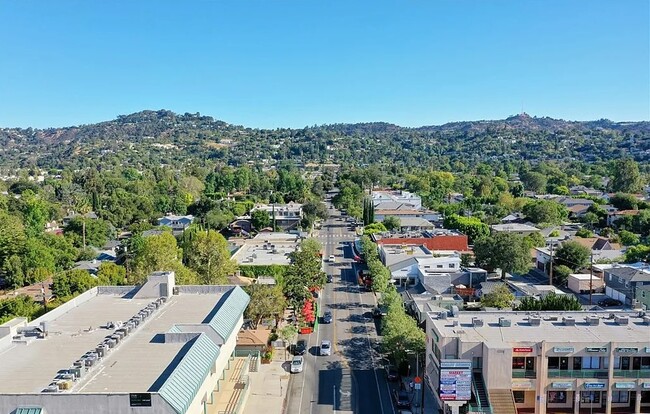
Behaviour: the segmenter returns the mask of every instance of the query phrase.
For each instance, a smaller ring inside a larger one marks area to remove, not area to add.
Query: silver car
[[[291,361],[290,372],[293,373],[299,373],[303,371],[304,360],[304,356],[294,356],[293,360]]]

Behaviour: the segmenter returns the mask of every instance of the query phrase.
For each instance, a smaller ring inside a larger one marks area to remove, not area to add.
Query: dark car
[[[398,380],[399,378],[399,374],[396,368],[387,368],[386,372],[387,380],[393,382]]]
[[[332,322],[332,313],[329,311],[324,311],[322,319],[323,323],[328,324]]]
[[[618,300],[611,298],[607,298],[598,302],[598,305],[602,307],[608,307],[617,306],[621,306],[622,304],[622,302]]]
[[[331,275],[327,275],[327,283],[332,283],[333,281],[333,276]]]
[[[409,396],[407,392],[405,391],[401,391],[393,390],[393,397],[395,401],[396,406],[399,408],[405,408],[409,409],[411,406],[411,401]]]
[[[296,344],[294,346],[294,355],[302,355],[306,352],[307,344],[306,340],[298,340]]]
[[[386,310],[381,307],[375,307],[372,312],[373,317],[376,318],[381,318],[385,316],[386,316]]]

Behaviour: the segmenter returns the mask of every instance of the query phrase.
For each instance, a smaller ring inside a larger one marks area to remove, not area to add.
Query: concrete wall
[[[44,408],[47,414],[87,414],[91,412],[95,414],[176,414],[171,406],[161,397],[157,394],[152,394],[152,407],[130,407],[129,394],[113,394],[109,393],[103,394],[40,393],[38,394],[5,394],[0,396],[0,412],[12,414],[21,406],[34,406]]]
[[[97,296],[98,288],[94,287],[56,308],[50,311],[38,318],[31,322],[30,321],[30,325],[38,325],[42,322],[52,321],[58,318],[64,314]]]

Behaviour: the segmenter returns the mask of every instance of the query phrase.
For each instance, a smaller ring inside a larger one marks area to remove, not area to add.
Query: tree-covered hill
[[[601,120],[585,122],[567,121],[524,114],[513,116],[504,120],[455,122],[442,125],[407,128],[383,122],[350,124],[335,124],[302,128],[256,129],[233,125],[198,114],[178,114],[165,110],[120,115],[114,120],[94,124],[44,129],[0,128],[0,168],[32,167],[57,168],[67,166],[80,168],[98,160],[108,164],[127,164],[135,167],[151,165],[177,165],[205,160],[218,160],[235,166],[250,163],[273,163],[286,160],[298,163],[329,162],[358,165],[378,163],[442,168],[486,162],[561,160],[605,161],[630,155],[641,162],[650,158],[650,122],[616,122]]]

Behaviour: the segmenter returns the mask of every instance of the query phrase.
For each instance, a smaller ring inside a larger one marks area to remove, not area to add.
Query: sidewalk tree
[[[475,242],[474,247],[475,261],[476,265],[491,270],[499,268],[502,270],[502,278],[505,279],[506,273],[527,273],[530,267],[530,248],[528,243],[522,236],[512,233],[500,232],[488,237],[483,237]]]
[[[379,257],[378,253],[377,246],[368,235],[363,235],[361,238],[361,253],[364,259],[368,262],[374,258],[378,259]]]
[[[389,269],[384,266],[378,258],[374,258],[367,262],[368,267],[370,274],[372,282],[372,290],[375,292],[384,292],[389,284],[391,278],[391,274]]]
[[[415,320],[406,314],[401,304],[393,303],[388,309],[386,316],[382,320],[382,350],[391,357],[397,366],[408,358],[408,354],[413,352],[420,353],[424,351],[426,346],[425,339],[425,333],[420,329]]]
[[[481,304],[485,307],[489,307],[501,309],[506,308],[510,308],[515,298],[514,295],[508,286],[505,283],[495,288],[490,292],[485,294],[481,297]]]
[[[284,326],[278,330],[278,337],[284,341],[285,345],[285,361],[287,358],[287,348],[286,344],[289,343],[289,344],[293,343],[298,334],[298,331],[295,325],[290,324]]]
[[[244,288],[251,298],[248,306],[245,311],[245,317],[252,320],[255,330],[261,321],[266,318],[274,318],[277,325],[283,314],[286,307],[286,300],[280,286],[276,285],[264,285],[254,284]]]

